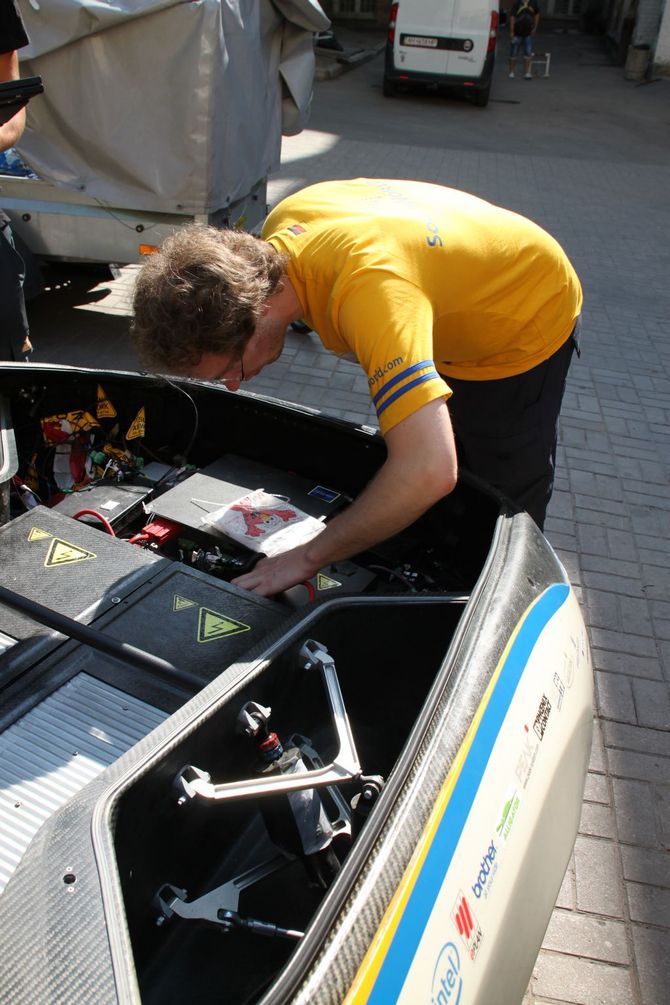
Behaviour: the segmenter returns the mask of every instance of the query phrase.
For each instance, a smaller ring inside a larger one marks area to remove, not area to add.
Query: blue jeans
[[[526,58],[530,58],[533,53],[533,48],[532,35],[527,35],[523,36],[514,36],[511,40],[510,58],[515,58],[518,54],[520,46],[522,48],[523,54]]]

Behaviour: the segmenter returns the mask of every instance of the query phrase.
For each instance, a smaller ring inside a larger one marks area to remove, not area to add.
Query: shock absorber
[[[304,865],[311,884],[322,889],[328,889],[341,867],[332,845],[335,834],[317,789],[309,788],[287,793],[261,796],[258,805],[271,839],[278,848],[300,859]],[[257,757],[256,770],[260,775],[297,774],[308,770],[299,747],[293,746],[285,748],[276,732],[269,728],[271,709],[249,701],[238,716],[243,730],[254,742]]]

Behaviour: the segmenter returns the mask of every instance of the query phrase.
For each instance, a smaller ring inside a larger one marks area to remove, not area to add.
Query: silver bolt
[[[156,926],[160,927],[161,926],[165,923],[166,919],[164,915],[159,915],[156,919],[156,923],[155,921]]]

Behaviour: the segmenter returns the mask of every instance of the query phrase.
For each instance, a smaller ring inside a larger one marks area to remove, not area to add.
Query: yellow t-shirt
[[[287,274],[304,309],[304,318],[327,348],[339,354],[353,354],[365,370],[383,433],[430,401],[452,393],[441,376],[478,380],[498,379],[525,372],[551,356],[569,338],[582,305],[581,283],[563,251],[553,238],[531,221],[466,193],[428,183],[367,179],[318,183],[284,199],[269,213],[262,236],[288,257]]]

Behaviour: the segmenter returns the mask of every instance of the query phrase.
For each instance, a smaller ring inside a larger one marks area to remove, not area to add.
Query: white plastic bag
[[[323,523],[305,513],[287,500],[258,489],[203,516],[202,521],[209,529],[224,535],[252,550],[270,557],[289,550],[317,536],[325,528]]]

